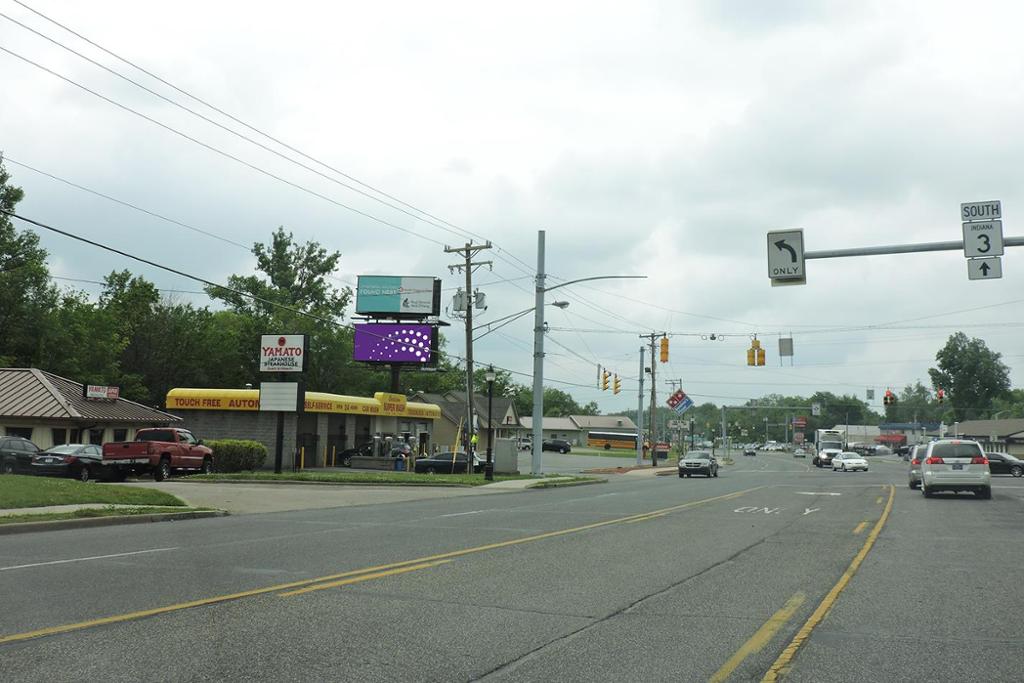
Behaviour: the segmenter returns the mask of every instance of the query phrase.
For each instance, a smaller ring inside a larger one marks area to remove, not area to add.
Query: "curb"
[[[574,486],[578,486],[608,483],[607,479],[595,479],[589,480],[554,481],[546,482],[542,480],[524,488],[526,490],[557,488]]]
[[[219,510],[172,513],[162,513],[122,516],[110,516],[46,521],[13,523],[0,525],[0,536],[41,531],[47,531],[147,523],[156,522],[166,522],[227,516],[228,512]]]
[[[191,479],[189,483],[222,484],[245,484],[278,485],[290,484],[307,485],[342,486],[387,486],[411,488],[479,488],[485,484],[477,485],[442,482],[434,483],[371,482],[319,481],[297,480],[279,480],[213,479],[203,480]]]

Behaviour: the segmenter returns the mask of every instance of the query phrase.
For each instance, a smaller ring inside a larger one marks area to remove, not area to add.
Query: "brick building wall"
[[[197,437],[205,440],[224,439],[248,439],[263,443],[267,448],[268,456],[263,469],[274,469],[277,414],[272,412],[254,412],[211,410],[182,410],[178,414],[184,421],[182,426],[188,429]],[[293,468],[296,448],[297,414],[285,414],[284,427],[283,456],[283,468],[287,470]]]

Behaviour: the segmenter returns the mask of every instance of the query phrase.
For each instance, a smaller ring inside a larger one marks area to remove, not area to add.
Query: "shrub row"
[[[219,472],[239,472],[245,470],[256,470],[262,468],[267,456],[267,449],[262,443],[250,440],[222,439],[204,442],[213,451],[214,471]]]

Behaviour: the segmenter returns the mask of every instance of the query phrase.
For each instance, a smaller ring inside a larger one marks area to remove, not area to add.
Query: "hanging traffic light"
[[[761,343],[758,339],[754,338],[752,341],[751,346],[747,351],[747,366],[765,366],[766,352],[764,348],[762,348]]]
[[[944,402],[945,394],[944,390],[940,387],[937,391],[937,399],[938,403],[942,404]]]
[[[607,370],[603,371],[602,386],[602,390],[608,390],[609,386],[609,382],[611,375]]]
[[[618,394],[621,390],[621,382],[619,376],[615,373],[613,381],[613,394]]]
[[[669,360],[669,340],[667,336],[663,336],[660,341],[660,363],[667,363]]]
[[[891,405],[895,405],[897,401],[896,395],[889,389],[887,389],[883,397],[883,404],[887,406]]]

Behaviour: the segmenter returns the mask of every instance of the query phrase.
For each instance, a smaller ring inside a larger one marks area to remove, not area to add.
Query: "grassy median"
[[[96,503],[116,505],[139,505],[185,507],[185,503],[176,497],[165,492],[144,488],[106,485],[98,483],[84,483],[70,479],[42,477],[25,475],[0,475],[0,509],[11,509],[76,504]]]
[[[189,481],[298,481],[345,484],[366,484],[412,486],[478,486],[491,483],[484,479],[484,474],[423,474],[389,471],[293,472],[274,473],[262,471],[233,473],[218,473],[207,475],[197,475],[189,477]],[[495,474],[493,482],[538,478],[531,475],[503,475]]]
[[[127,507],[110,506],[102,508],[88,508],[72,511],[29,514],[5,515],[0,516],[0,525],[16,523],[65,520],[72,519],[106,517],[119,517],[158,514],[163,514],[206,511],[211,508],[153,507]]]

